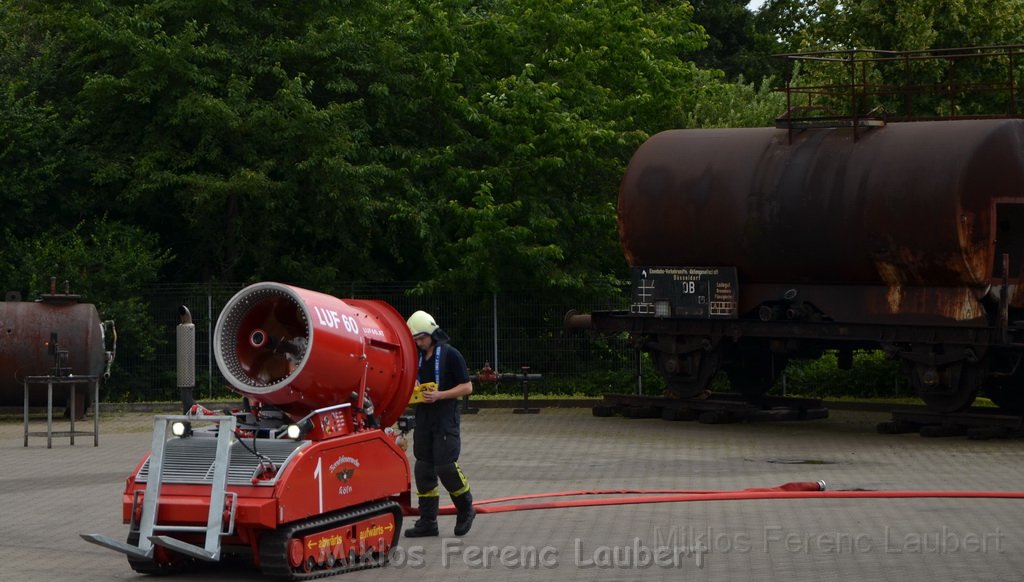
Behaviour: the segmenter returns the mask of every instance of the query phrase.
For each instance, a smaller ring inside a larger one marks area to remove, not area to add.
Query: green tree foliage
[[[817,360],[800,360],[791,362],[785,372],[786,394],[813,397],[826,397],[843,396],[876,398],[913,397],[913,391],[907,384],[906,378],[899,370],[898,363],[887,359],[884,354],[878,351],[863,352],[859,351],[854,353],[852,367],[847,370],[839,369],[837,354],[830,350]],[[772,389],[773,393],[781,393],[782,389],[781,379]]]
[[[132,345],[132,351],[144,361],[153,357],[159,335],[156,325],[140,295],[143,288],[156,280],[159,271],[172,257],[157,248],[155,236],[144,232],[140,228],[101,218],[82,222],[69,230],[59,227],[40,229],[36,235],[29,238],[10,241],[2,255],[6,267],[0,279],[8,290],[19,290],[27,300],[49,290],[49,277],[56,277],[63,293],[65,280],[71,292],[82,296],[82,301],[95,304],[103,319],[115,321],[121,345]]]
[[[98,210],[128,219],[157,234],[185,260],[176,266],[186,278],[242,279],[281,276],[300,263],[314,281],[337,272],[328,249],[349,252],[352,260],[360,260],[354,229],[340,226],[347,220],[375,220],[353,204],[368,193],[350,191],[343,195],[338,180],[373,169],[350,161],[361,131],[359,116],[351,113],[350,99],[331,100],[338,93],[329,91],[317,106],[313,79],[290,62],[304,60],[308,52],[319,51],[317,30],[305,34],[319,3],[273,8],[232,3],[170,2],[142,4],[94,1],[63,6],[59,12],[39,8],[40,19],[49,28],[61,62],[36,65],[57,71],[44,80],[64,87],[64,94],[45,92],[68,121],[69,139],[81,152],[67,175],[67,188],[84,191],[98,199]],[[306,263],[305,256],[315,256],[320,260]]]
[[[818,16],[816,25],[807,29],[811,34],[808,40],[809,47],[852,48],[894,50],[914,50],[930,48],[951,48],[1019,43],[1023,15],[1018,0],[897,0],[893,1],[865,0],[854,2],[831,1],[818,3]]]
[[[758,28],[772,34],[786,48],[786,52],[859,49],[894,50],[913,50],[1013,44],[1021,42],[1021,32],[1024,16],[1019,0],[858,0],[850,2],[834,0],[767,0],[757,14]]]
[[[777,111],[764,92],[753,85],[724,83],[722,71],[702,69],[692,61],[709,41],[689,2],[630,0],[512,0],[233,2],[222,0],[78,0],[0,0],[0,133],[9,145],[0,151],[5,167],[0,198],[11,214],[3,229],[7,287],[31,290],[49,275],[67,278],[90,299],[109,308],[103,316],[142,322],[132,344],[146,351],[138,287],[154,281],[177,283],[279,280],[331,292],[344,280],[421,281],[421,291],[487,292],[527,288],[565,293],[626,275],[617,241],[615,207],[619,182],[631,154],[650,134],[673,127],[768,124]]]
[[[633,150],[653,131],[679,126],[703,84],[714,82],[714,77],[679,57],[700,48],[704,35],[689,23],[689,7],[684,3],[667,3],[661,9],[644,11],[642,4],[626,0],[587,3],[526,1],[494,4],[490,10],[468,10],[456,14],[462,23],[445,27],[459,32],[453,43],[471,42],[459,50],[455,70],[464,94],[462,115],[452,121],[462,130],[450,147],[454,161],[432,189],[435,194],[447,193],[448,204],[441,231],[424,239],[424,247],[436,250],[439,263],[450,267],[434,277],[429,287],[494,290],[519,285],[553,288],[579,286],[588,274],[612,272],[621,261],[615,238],[614,203],[618,181]],[[438,202],[427,196],[425,205]]]
[[[1010,111],[1012,94],[1008,89],[998,93],[991,91],[991,84],[1005,82],[1012,72],[1009,59],[982,58],[864,64],[864,59],[880,56],[876,51],[923,51],[1021,43],[1020,29],[1024,15],[1017,0],[982,1],[978,0],[899,0],[895,1],[861,0],[854,2],[790,0],[769,0],[757,15],[758,26],[773,33],[787,48],[787,52],[808,51],[845,51],[834,56],[847,58],[849,62],[826,66],[806,66],[794,72],[801,85],[850,85],[856,72],[856,83],[892,87],[914,87],[916,93],[931,93],[930,97],[907,98],[892,91],[889,97],[877,96],[858,113],[864,113],[873,108],[891,115],[903,116],[1003,114]],[[848,97],[841,97],[836,102],[849,103]]]
[[[761,33],[770,38],[777,48],[775,54],[792,53],[811,49],[807,44],[808,32],[819,19],[818,7],[820,2],[810,2],[806,0],[766,0],[755,14],[755,28]],[[820,46],[815,45],[814,50],[823,50]]]
[[[785,112],[786,102],[784,94],[776,91],[774,77],[767,77],[758,85],[742,83],[718,83],[704,86],[694,108],[688,112],[683,127],[691,128],[698,127],[761,127],[773,125],[775,119]]]
[[[35,221],[44,217],[46,209],[56,206],[59,202],[47,200],[51,197],[57,198],[54,188],[62,165],[61,153],[58,146],[59,128],[55,113],[46,107],[36,107],[35,94],[21,95],[16,84],[9,84],[0,96],[0,158],[0,203],[4,210],[4,226],[8,239],[28,235],[36,226]]]
[[[140,297],[141,288],[156,281],[159,272],[171,258],[168,252],[160,249],[155,235],[124,221],[134,219],[131,213],[119,212],[120,219],[106,216],[106,208],[112,208],[110,191],[89,184],[89,176],[82,171],[82,161],[92,145],[78,140],[76,130],[83,118],[69,106],[68,78],[57,75],[66,55],[53,40],[52,32],[42,25],[49,20],[49,9],[43,4],[0,2],[0,77],[4,82],[0,96],[0,204],[5,218],[0,236],[0,291],[18,291],[27,300],[49,290],[49,277],[54,277],[87,302],[95,303],[103,318],[116,320],[123,341],[130,342],[142,359],[152,355],[155,345],[155,326]]]
[[[759,84],[769,77],[781,78],[783,72],[782,61],[771,56],[776,53],[783,52],[783,48],[769,29],[762,27],[758,16],[747,9],[747,0],[693,0],[694,12],[693,21],[704,28],[709,38],[707,46],[695,55],[694,61],[701,67],[721,69],[728,79],[741,82],[745,80]]]
[[[0,58],[0,73],[6,82],[5,110],[20,113],[18,127],[0,127],[39,145],[5,153],[26,172],[43,174],[4,193],[34,218],[49,214],[67,228],[90,216],[105,215],[154,234],[176,257],[161,277],[171,281],[279,279],[325,288],[342,279],[422,280],[425,288],[495,289],[519,286],[576,287],[588,277],[621,271],[613,208],[618,181],[630,154],[652,132],[682,125],[706,86],[719,82],[687,60],[706,40],[687,3],[608,0],[583,4],[568,2],[409,1],[265,3],[95,0],[67,3],[27,0],[0,4],[0,41],[14,49]]]

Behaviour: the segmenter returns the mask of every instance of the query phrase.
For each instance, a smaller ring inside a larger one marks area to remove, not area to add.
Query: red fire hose
[[[497,498],[473,502],[478,513],[496,513],[545,509],[655,503],[671,503],[701,501],[788,499],[822,498],[835,499],[875,498],[971,498],[1024,499],[1024,492],[1016,491],[896,491],[848,490],[826,491],[824,481],[811,482],[792,482],[769,488],[752,488],[737,490],[584,490],[535,494]],[[579,499],[522,503],[513,503],[526,500],[559,497],[590,496],[597,495],[616,495],[594,499]],[[441,515],[450,515],[456,513],[453,504],[440,508]]]

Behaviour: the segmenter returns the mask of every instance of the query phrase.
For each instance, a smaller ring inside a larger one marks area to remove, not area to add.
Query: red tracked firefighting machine
[[[82,534],[86,540],[126,554],[132,569],[145,573],[167,573],[202,561],[217,562],[227,555],[249,554],[264,574],[298,581],[383,564],[399,536],[403,511],[410,507],[410,471],[407,458],[390,429],[410,401],[417,368],[416,349],[403,318],[388,303],[366,300],[348,300],[267,281],[243,289],[227,303],[216,325],[214,351],[219,370],[245,399],[243,410],[221,415],[194,405],[188,414],[156,416],[152,449],[128,478],[123,496],[123,519],[130,527],[126,544],[99,534]]]

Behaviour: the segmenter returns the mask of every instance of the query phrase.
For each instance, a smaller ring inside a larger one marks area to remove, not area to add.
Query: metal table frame
[[[99,426],[99,386],[98,375],[69,375],[67,376],[29,376],[24,378],[24,446],[28,447],[29,436],[47,436],[47,448],[52,448],[52,440],[54,436],[70,438],[70,445],[75,445],[75,435],[94,435],[94,447],[98,446]],[[29,432],[29,407],[30,385],[47,385],[47,432]],[[75,431],[76,408],[75,403],[77,384],[91,385],[93,389],[93,410],[94,422],[93,431]],[[69,405],[70,431],[53,431],[53,385],[70,385],[70,400]]]

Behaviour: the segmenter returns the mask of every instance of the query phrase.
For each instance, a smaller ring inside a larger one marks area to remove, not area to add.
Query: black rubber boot
[[[413,527],[405,530],[405,537],[412,538],[438,536],[439,532],[436,519],[432,519],[420,518],[415,522]]]
[[[413,527],[405,530],[405,536],[410,538],[434,536],[439,536],[437,521],[437,517],[439,504],[439,497],[427,497],[419,499],[420,518],[416,521]]]
[[[459,496],[452,498],[457,510],[457,516],[454,531],[455,535],[462,536],[466,534],[470,531],[476,512],[472,505],[472,495],[469,491]]]

